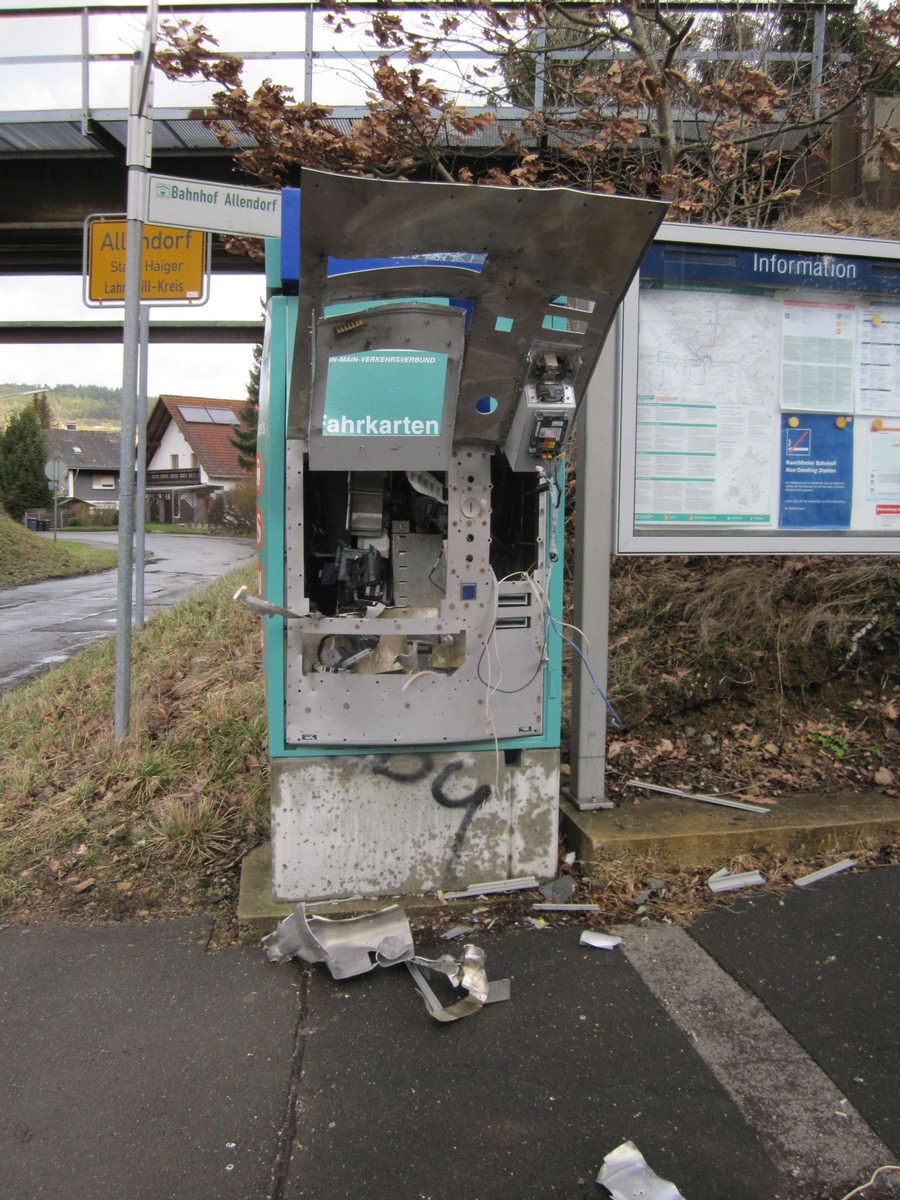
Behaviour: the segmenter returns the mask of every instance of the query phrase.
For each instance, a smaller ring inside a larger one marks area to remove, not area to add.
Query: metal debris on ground
[[[621,944],[623,939],[619,936],[607,934],[596,930],[584,930],[579,940],[579,944],[608,950],[612,949]]]
[[[502,881],[494,881],[469,885],[464,891],[445,892],[444,896],[446,900],[469,899],[486,895],[510,892],[538,887],[537,879],[533,876],[528,876]]]
[[[301,902],[262,942],[270,961],[282,963],[295,956],[309,963],[325,963],[334,979],[339,980],[367,973],[377,966],[388,967],[405,962],[422,994],[430,1014],[441,1022],[454,1021],[480,1010],[483,1005],[508,1000],[510,996],[510,980],[489,982],[485,971],[483,950],[471,944],[464,945],[461,959],[446,955],[434,960],[416,956],[410,926],[404,910],[398,904],[364,916],[335,920],[306,914],[305,905]],[[438,998],[422,974],[426,971],[443,976],[456,988],[461,988],[468,994],[462,999],[445,1005]],[[471,931],[469,926],[449,931],[449,936]]]
[[[453,940],[465,934],[470,933],[475,931],[475,927],[470,925],[458,925],[448,930],[441,935],[442,940]]]
[[[629,780],[624,786],[637,788],[688,799],[763,815],[769,813],[770,809],[766,807],[741,801],[730,800],[723,797],[705,794],[694,794],[678,789],[655,785],[635,780]]]
[[[615,1200],[668,1200],[685,1200],[674,1184],[659,1177],[650,1167],[633,1142],[627,1141],[606,1155],[596,1182],[604,1187]]]
[[[726,868],[722,868],[707,879],[707,885],[715,894],[764,884],[765,880],[758,870],[733,874]]]
[[[548,902],[544,903],[536,903],[531,906],[532,911],[551,911],[574,912],[593,912],[600,911],[600,907],[598,904],[584,903],[559,903]]]
[[[857,862],[851,858],[846,858],[834,864],[822,868],[794,880],[795,887],[805,887],[855,866]]]
[[[561,904],[569,901],[575,890],[575,880],[570,874],[565,874],[540,887],[542,895],[552,904]]]
[[[272,933],[261,940],[270,961],[283,962],[295,956],[311,963],[325,962],[334,979],[344,979],[365,973],[377,966],[387,967],[412,958],[414,954],[412,933],[405,912],[398,904],[364,916],[336,920],[318,916],[307,917],[304,904],[300,902]]]
[[[485,968],[485,954],[479,947],[467,943],[463,949],[463,957],[460,962],[447,955],[435,960],[416,957],[406,962],[407,967],[422,995],[429,1013],[435,1019],[444,1023],[457,1020],[479,1011],[484,1005],[505,1001],[510,998],[510,980],[488,981]],[[462,988],[468,994],[463,998],[447,1005],[442,1003],[426,979],[424,972],[442,976],[450,981],[454,988]]]

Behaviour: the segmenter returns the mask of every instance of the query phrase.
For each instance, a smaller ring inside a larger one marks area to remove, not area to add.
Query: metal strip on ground
[[[681,928],[667,925],[649,925],[639,928],[624,925],[611,931],[623,937],[622,950],[667,1012],[691,1039],[695,1049],[734,1101],[745,1120],[757,1132],[773,1162],[787,1181],[838,1183],[867,1176],[876,1166],[893,1160],[891,1153],[829,1078],[755,996],[745,990]]]

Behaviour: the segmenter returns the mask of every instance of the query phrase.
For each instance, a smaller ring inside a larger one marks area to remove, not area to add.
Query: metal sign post
[[[152,150],[152,120],[149,115],[152,105],[152,57],[156,33],[157,1],[150,0],[142,50],[134,55],[127,146],[128,177],[123,368],[123,381],[120,477],[114,724],[116,741],[121,740],[128,731],[130,716],[133,545],[135,485],[135,451],[143,222],[146,215],[146,188]]]
[[[53,494],[54,508],[53,527],[54,545],[57,539],[58,519],[58,501],[61,484],[68,474],[68,466],[60,457],[55,457],[45,462],[44,471],[46,477],[53,485]]]

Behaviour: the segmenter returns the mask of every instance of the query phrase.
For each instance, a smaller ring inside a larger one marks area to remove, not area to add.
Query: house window
[[[170,467],[175,470],[179,469],[179,455],[176,453],[170,455]]]
[[[196,469],[198,466],[198,462],[196,454],[191,453],[191,460],[190,465],[192,469]]]
[[[92,476],[92,488],[95,490],[115,490],[115,479],[113,475],[100,475],[96,474]]]

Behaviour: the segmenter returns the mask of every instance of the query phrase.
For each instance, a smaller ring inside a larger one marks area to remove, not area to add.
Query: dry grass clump
[[[131,729],[119,744],[113,734],[114,648],[111,641],[88,648],[70,661],[0,700],[0,910],[6,919],[39,914],[48,906],[65,915],[123,916],[167,911],[172,904],[190,903],[209,883],[209,878],[235,862],[265,832],[268,822],[266,723],[259,657],[258,620],[230,599],[238,584],[251,582],[252,569],[242,568],[149,622],[133,639]]]
[[[897,677],[900,660],[900,582],[894,561],[887,557],[832,559],[764,556],[717,558],[672,557],[614,560],[611,600],[610,695],[631,722],[676,703],[683,709],[709,705],[738,694],[752,702],[773,692],[782,704],[791,700],[791,689],[804,694],[843,673],[860,673],[882,663],[887,676]]]
[[[848,200],[832,202],[808,208],[796,208],[784,214],[775,227],[779,230],[895,240],[900,238],[900,212],[896,208],[880,209],[855,201]]]

